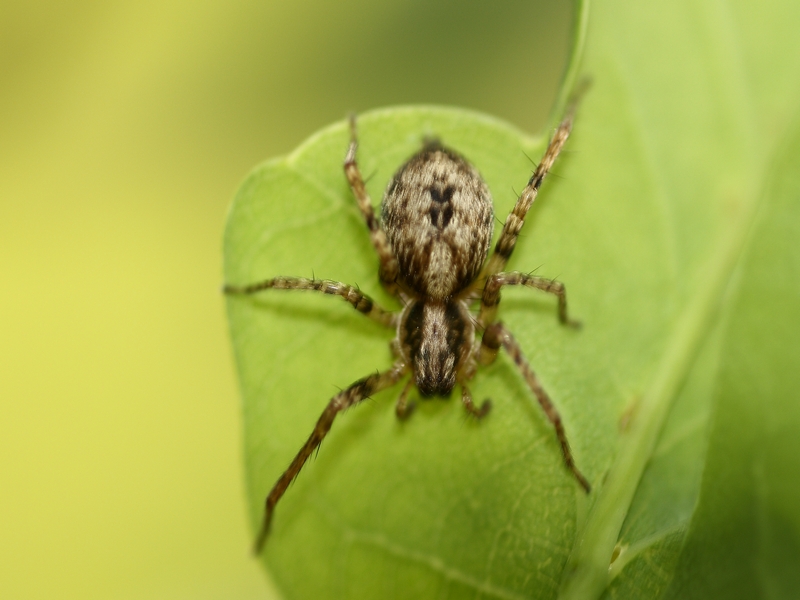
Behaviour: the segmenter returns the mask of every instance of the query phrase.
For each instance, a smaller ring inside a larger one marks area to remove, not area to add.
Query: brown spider
[[[557,295],[559,322],[575,327],[580,325],[568,318],[565,288],[561,282],[517,272],[501,272],[514,249],[520,229],[544,179],[570,135],[576,106],[573,100],[553,136],[541,160],[506,221],[491,257],[485,265],[493,231],[493,204],[489,190],[476,169],[462,156],[431,140],[394,175],[383,197],[380,223],[376,217],[356,161],[357,136],[355,118],[351,118],[351,139],[344,163],[345,173],[362,213],[380,261],[379,278],[384,287],[404,304],[400,313],[388,312],[354,287],[335,281],[286,277],[279,277],[245,286],[225,285],[225,294],[252,294],[266,289],[313,290],[342,297],[361,313],[397,332],[391,346],[396,359],[391,369],[362,378],[332,398],[319,418],[313,432],[267,496],[263,523],[253,549],[259,554],[267,538],[275,506],[308,459],[329,432],[336,414],[399,382],[407,373],[413,375],[403,389],[396,405],[397,418],[407,419],[415,405],[406,400],[414,384],[422,397],[449,396],[456,384],[460,385],[463,405],[470,414],[482,419],[492,407],[488,399],[476,407],[467,385],[479,367],[494,361],[501,346],[508,352],[554,427],[565,463],[588,494],[591,486],[575,465],[559,414],[524,357],[513,335],[495,318],[502,285],[523,285]],[[477,318],[470,313],[470,304],[479,299],[481,303]],[[484,331],[480,343],[476,339],[476,332]]]

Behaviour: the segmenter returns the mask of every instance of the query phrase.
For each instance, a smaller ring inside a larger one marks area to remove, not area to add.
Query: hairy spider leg
[[[480,349],[480,362],[485,365],[494,361],[501,346],[505,349],[523,376],[555,430],[560,444],[564,461],[584,490],[589,493],[591,489],[589,482],[578,469],[575,464],[562,423],[560,415],[525,358],[515,338],[500,321],[487,327],[484,333]]]
[[[414,386],[414,378],[412,377],[404,387],[396,403],[395,410],[397,418],[402,421],[408,419],[414,411],[416,407],[416,402],[408,402],[408,396],[411,390]]]
[[[480,420],[487,415],[491,410],[492,404],[490,399],[485,399],[479,408],[477,407],[474,402],[471,394],[466,385],[462,381],[461,385],[462,395],[462,403],[467,412]]]
[[[380,281],[391,294],[397,296],[400,291],[396,282],[399,274],[399,266],[387,237],[375,213],[361,173],[356,162],[356,151],[358,146],[355,114],[350,116],[350,124],[351,139],[344,163],[344,171],[370,233],[371,240],[380,260],[379,275]]]
[[[308,459],[319,446],[329,431],[337,414],[358,403],[372,395],[397,383],[409,370],[403,362],[397,362],[391,369],[362,378],[332,398],[318,420],[310,436],[287,469],[275,483],[265,501],[265,510],[261,529],[254,545],[254,554],[260,554],[268,536],[275,507],[291,483],[296,477]]]
[[[580,329],[580,321],[573,320],[568,318],[566,291],[564,284],[558,281],[542,277],[534,276],[519,272],[502,272],[489,276],[484,287],[478,320],[482,327],[486,327],[495,320],[497,310],[501,297],[500,290],[502,286],[520,285],[537,289],[558,296],[558,317],[561,324]]]
[[[225,285],[223,289],[224,293],[234,295],[250,295],[268,289],[293,290],[310,290],[341,297],[358,311],[373,320],[387,327],[396,328],[398,315],[380,307],[368,296],[356,288],[347,284],[330,280],[325,280],[289,277],[277,277],[256,283],[243,286]]]
[[[540,186],[563,148],[571,132],[578,103],[588,84],[582,84],[570,101],[563,119],[555,131],[541,160],[505,222],[493,252],[484,270],[481,280],[489,276],[502,271],[514,250],[519,233],[524,224],[524,220],[530,208],[537,197]]]

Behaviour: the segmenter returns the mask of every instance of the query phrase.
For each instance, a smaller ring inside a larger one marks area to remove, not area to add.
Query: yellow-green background
[[[3,2],[0,11],[0,598],[268,598],[270,590],[256,562],[249,557],[241,477],[238,397],[220,294],[222,228],[229,199],[248,170],[263,159],[289,151],[315,130],[351,111],[412,102],[453,104],[488,111],[534,131],[545,121],[566,56],[571,8],[568,2],[352,2],[171,2]]]

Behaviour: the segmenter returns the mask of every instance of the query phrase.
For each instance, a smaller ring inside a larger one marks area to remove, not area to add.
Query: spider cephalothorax
[[[476,278],[487,256],[493,231],[493,205],[489,190],[475,168],[458,154],[435,143],[429,143],[397,172],[387,188],[381,210],[382,225],[398,263],[398,277],[400,285],[409,293],[426,300],[446,302],[468,287]]]
[[[590,485],[574,464],[560,416],[525,359],[513,335],[495,318],[502,286],[523,285],[554,294],[558,299],[558,317],[564,325],[577,325],[568,319],[565,288],[560,282],[519,272],[501,272],[516,245],[517,237],[542,182],[571,132],[575,106],[573,101],[550,142],[543,157],[506,220],[491,257],[487,260],[492,234],[494,213],[490,192],[476,169],[463,156],[431,140],[399,169],[388,186],[382,203],[381,220],[377,219],[356,162],[357,141],[355,119],[351,119],[351,140],[345,161],[345,172],[366,223],[380,262],[378,277],[387,290],[401,300],[404,307],[398,314],[383,309],[353,286],[334,281],[285,277],[279,277],[246,286],[225,285],[228,294],[249,294],[268,289],[314,290],[342,297],[361,313],[397,331],[392,346],[397,360],[389,370],[370,375],[356,382],[332,398],[318,420],[310,436],[267,496],[264,521],[254,547],[258,552],[266,541],[275,505],[329,431],[338,413],[411,375],[395,406],[398,418],[408,418],[414,405],[406,400],[413,385],[422,396],[449,396],[456,385],[460,386],[462,402],[469,413],[481,419],[491,409],[488,399],[476,407],[467,386],[479,367],[493,361],[501,347],[510,355],[555,429],[566,465],[588,493]],[[469,307],[479,299],[480,305],[476,316]]]

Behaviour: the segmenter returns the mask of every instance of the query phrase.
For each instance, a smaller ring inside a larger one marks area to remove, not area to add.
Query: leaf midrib
[[[644,395],[637,410],[637,417],[620,443],[617,456],[597,497],[582,531],[578,534],[575,545],[563,573],[559,599],[582,599],[600,597],[610,581],[609,564],[623,523],[647,464],[655,450],[659,435],[677,393],[700,349],[705,333],[709,331],[729,280],[742,254],[758,205],[757,184],[749,192],[735,222],[717,246],[717,250],[702,270],[705,287],[692,297],[678,319],[674,335],[670,338],[648,391]],[[736,111],[747,112],[742,132],[752,143],[754,139],[753,114],[741,62],[741,42],[732,29],[728,39],[735,40],[737,62],[731,87],[737,91]],[[762,162],[753,166],[752,183],[763,181],[763,166],[765,162],[762,157]],[[730,30],[734,26],[729,19],[723,24]],[[636,96],[629,90],[633,100]]]
[[[641,399],[636,419],[620,443],[617,456],[596,499],[583,529],[578,535],[571,555],[564,570],[559,597],[564,600],[600,597],[610,581],[609,567],[614,547],[645,468],[652,455],[672,403],[712,323],[729,280],[742,254],[758,205],[757,183],[762,181],[763,164],[754,166],[752,179],[754,183],[734,222],[714,247],[719,249],[700,271],[706,284],[691,297],[677,321],[675,332],[669,340],[649,389]],[[744,125],[746,137],[752,139],[752,126]],[[743,98],[739,109],[746,110],[749,103]],[[744,79],[744,74],[737,69],[738,79]],[[734,89],[743,90],[740,80]],[[746,123],[754,123],[751,117]]]
[[[584,529],[580,534],[564,572],[561,598],[586,598],[599,597],[608,580],[608,565],[622,525],[646,465],[652,454],[672,403],[703,341],[705,332],[709,331],[729,278],[741,255],[755,203],[751,202],[718,250],[705,270],[707,285],[693,298],[679,320],[675,333],[670,340],[648,391],[643,397],[637,411],[637,417],[619,446],[617,459],[609,471],[606,481],[596,500]]]

